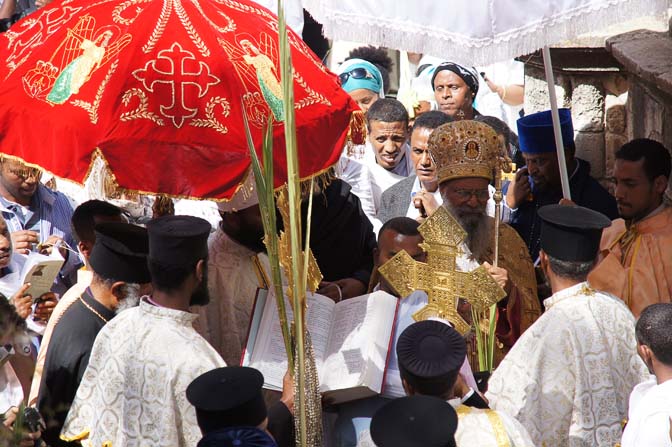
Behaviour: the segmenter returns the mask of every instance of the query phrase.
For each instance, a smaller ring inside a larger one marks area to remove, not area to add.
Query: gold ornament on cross
[[[470,272],[458,271],[456,265],[456,258],[463,253],[461,246],[467,233],[444,207],[440,207],[418,228],[425,241],[420,246],[427,254],[427,263],[416,261],[403,250],[379,268],[379,272],[400,296],[405,297],[417,290],[425,290],[428,295],[428,304],[412,316],[417,322],[434,317],[448,320],[463,336],[469,331],[470,325],[458,314],[457,307],[459,298],[463,298],[470,303],[473,308],[479,311],[485,310],[505,297],[506,293],[497,283],[482,265]]]

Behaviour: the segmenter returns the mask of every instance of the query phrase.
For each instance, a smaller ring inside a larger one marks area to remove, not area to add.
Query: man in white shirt
[[[639,384],[635,387],[630,396],[629,407],[629,419],[622,437],[622,447],[634,447],[638,446],[657,447],[672,447],[672,330],[672,303],[658,303],[651,305],[644,309],[636,325],[636,334],[638,346],[638,352],[652,374],[650,379]]]
[[[365,150],[364,161],[370,170],[373,178],[372,189],[374,202],[377,212],[380,206],[380,199],[382,194],[386,189],[413,173],[413,167],[409,159],[409,150],[407,145],[409,116],[404,106],[397,100],[386,98],[381,98],[370,107],[367,113],[367,124],[369,144]]]

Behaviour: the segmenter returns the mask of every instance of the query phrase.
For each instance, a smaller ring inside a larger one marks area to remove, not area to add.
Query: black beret
[[[255,427],[262,423],[267,416],[267,411],[261,390],[264,382],[263,375],[256,369],[247,367],[231,366],[212,370],[201,375],[191,382],[186,391],[187,399],[195,408],[199,426],[204,434],[216,430],[229,427]]]
[[[381,407],[372,418],[370,430],[371,438],[378,447],[455,447],[454,435],[457,429],[458,421],[456,412],[450,404],[440,398],[421,395],[414,395],[393,400]]]
[[[95,229],[96,239],[89,258],[89,265],[96,274],[105,279],[112,279],[132,283],[144,284],[151,281],[147,265],[148,244],[148,234],[145,228],[131,224],[118,222],[96,224]]]
[[[412,381],[412,385],[417,385],[419,381],[428,382],[440,382],[450,380],[459,370],[465,360],[466,354],[466,343],[464,339],[455,329],[444,323],[437,321],[428,320],[415,323],[405,329],[400,336],[397,343],[397,354],[400,370],[405,378]]]
[[[598,253],[602,230],[611,225],[610,219],[601,213],[584,207],[559,205],[550,205],[539,208],[538,214],[542,220],[540,245],[542,250],[549,256],[562,261],[587,262],[595,260]]]
[[[177,266],[186,266],[195,264],[199,260],[207,258],[208,252],[207,242],[211,226],[206,220],[191,216],[179,216],[167,215],[152,220],[147,223],[149,238],[149,259],[164,265]]]

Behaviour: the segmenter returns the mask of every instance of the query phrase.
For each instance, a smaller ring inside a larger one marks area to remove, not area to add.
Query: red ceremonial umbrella
[[[102,154],[121,189],[186,197],[227,199],[233,195],[249,171],[250,161],[243,118],[246,113],[257,148],[262,143],[262,128],[270,116],[274,117],[274,159],[276,187],[287,181],[282,108],[283,95],[279,77],[277,18],[265,9],[245,0],[67,0],[52,4],[20,22],[0,37],[0,151],[68,179],[83,182],[94,156]],[[320,174],[337,162],[347,135],[351,113],[357,106],[296,34],[288,32],[292,55],[300,171],[302,179]]]

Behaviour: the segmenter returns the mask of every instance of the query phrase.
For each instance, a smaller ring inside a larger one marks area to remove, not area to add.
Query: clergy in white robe
[[[188,311],[190,305],[202,305],[207,303],[207,240],[211,226],[206,220],[190,216],[166,216],[151,220],[147,226],[149,241],[148,267],[152,278],[153,296],[145,296],[138,307],[124,311],[103,327],[96,337],[85,372],[61,433],[61,438],[67,441],[78,440],[83,446],[166,447],[195,447],[201,437],[194,408],[186,399],[186,389],[194,379],[205,372],[226,365],[219,354],[195,330],[192,325],[197,316]]]
[[[585,208],[573,206],[549,205],[538,210],[543,222],[541,233],[541,265],[555,293],[543,302],[547,311],[522,335],[491,376],[487,395],[491,407],[515,417],[527,429],[536,447],[568,446],[572,447],[613,446],[621,439],[621,422],[627,416],[628,397],[633,387],[648,376],[647,369],[636,353],[635,324],[633,315],[621,300],[591,288],[585,280],[596,258],[602,228],[611,224],[606,216]]]
[[[490,409],[483,409],[475,408],[465,405],[454,405],[458,416],[458,426],[455,438],[457,447],[469,447],[473,446],[488,447],[510,446],[515,447],[536,447],[525,428],[517,420],[503,412]],[[452,406],[454,401],[449,401]]]
[[[103,328],[96,339],[87,368],[60,436],[67,440],[84,438],[83,445],[98,447],[109,441],[111,446],[171,446],[195,446],[202,436],[196,420],[195,408],[186,400],[186,388],[197,376],[226,364],[217,353],[191,326],[197,316],[191,313],[155,306],[143,300],[139,307],[122,312]]]
[[[265,253],[258,253],[234,240],[219,227],[209,241],[208,278],[208,286],[210,297],[210,304],[196,308],[199,315],[195,325],[200,334],[210,343],[229,365],[239,365],[243,347],[246,342],[251,313],[258,287],[266,287],[263,282],[258,264],[268,266],[268,259]],[[269,272],[270,268],[265,267],[263,271]]]

